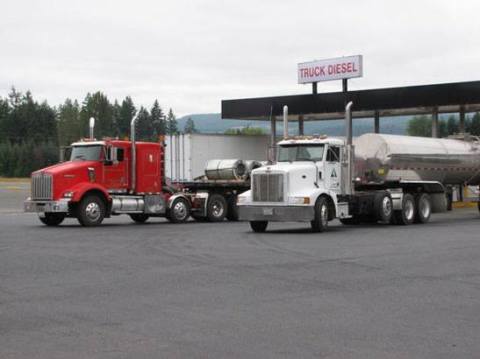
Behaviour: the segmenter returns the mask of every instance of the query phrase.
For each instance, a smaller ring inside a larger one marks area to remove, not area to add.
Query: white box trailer
[[[215,159],[235,159],[265,161],[267,160],[270,137],[266,135],[238,135],[216,134],[178,134],[180,135],[166,136],[165,140],[166,144],[165,153],[165,165],[166,177],[174,181],[192,181],[197,178],[204,175],[205,167],[208,160]]]

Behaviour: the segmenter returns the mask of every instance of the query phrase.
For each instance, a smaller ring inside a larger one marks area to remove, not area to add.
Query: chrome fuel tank
[[[355,151],[355,178],[359,178],[363,182],[377,182],[401,180],[412,181],[422,180],[427,181],[438,181],[444,184],[461,184],[480,185],[480,143],[476,141],[467,141],[451,139],[442,139],[406,136],[397,135],[365,134],[354,139]]]

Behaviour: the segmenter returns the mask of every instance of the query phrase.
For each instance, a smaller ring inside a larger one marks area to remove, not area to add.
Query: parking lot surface
[[[83,228],[70,219],[58,228],[43,227],[34,215],[20,213],[21,202],[28,189],[6,189],[0,185],[0,358],[398,358],[474,358],[480,354],[480,216],[476,209],[456,210],[452,213],[435,215],[429,224],[403,227],[375,225],[343,226],[334,220],[328,233],[312,234],[306,224],[274,224],[266,234],[253,234],[246,223],[201,223],[171,224],[160,218],[143,225],[133,224],[127,216],[104,220],[104,225],[96,228]]]

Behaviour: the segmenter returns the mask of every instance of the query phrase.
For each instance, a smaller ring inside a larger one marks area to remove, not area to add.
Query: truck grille
[[[52,192],[53,185],[52,176],[48,174],[41,173],[32,175],[31,182],[31,195],[33,200],[49,200],[53,199]]]
[[[284,202],[284,187],[283,174],[273,173],[261,173],[259,174],[253,174],[252,181],[253,201],[258,202]]]

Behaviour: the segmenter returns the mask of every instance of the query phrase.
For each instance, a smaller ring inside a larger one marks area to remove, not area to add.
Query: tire
[[[268,221],[250,221],[250,225],[252,230],[257,233],[261,233],[265,232],[268,225]]]
[[[175,223],[185,223],[190,215],[190,205],[188,201],[183,197],[179,197],[174,200],[168,213],[167,217],[170,222]]]
[[[48,226],[57,226],[61,224],[64,220],[66,218],[66,214],[62,213],[44,213],[44,216],[39,216],[39,220],[44,224]]]
[[[390,223],[393,212],[393,203],[391,197],[388,192],[379,192],[375,194],[374,203],[374,222]]]
[[[394,212],[394,223],[401,225],[408,225],[413,223],[415,219],[415,201],[414,197],[410,194],[407,193],[403,195],[402,205],[402,209]]]
[[[220,222],[224,220],[226,216],[228,211],[228,207],[227,202],[223,196],[219,194],[213,194],[209,196],[207,207],[207,217],[210,222]]]
[[[429,195],[425,193],[423,193],[416,196],[416,210],[415,223],[426,223],[429,221],[432,211],[432,203],[431,199]]]
[[[136,214],[131,214],[129,215],[132,220],[136,223],[142,224],[146,222],[149,218],[149,215],[141,213],[134,213]]]
[[[321,197],[316,201],[315,208],[315,219],[311,223],[312,230],[315,232],[324,232],[328,227],[328,222],[329,212],[328,203],[325,197]]]
[[[229,221],[238,221],[239,219],[238,209],[237,202],[237,196],[235,195],[228,197],[228,209],[227,214],[226,216]]]
[[[91,194],[86,196],[82,199],[77,207],[77,218],[80,224],[87,227],[100,225],[105,217],[106,209],[105,201],[100,196],[95,194]]]

